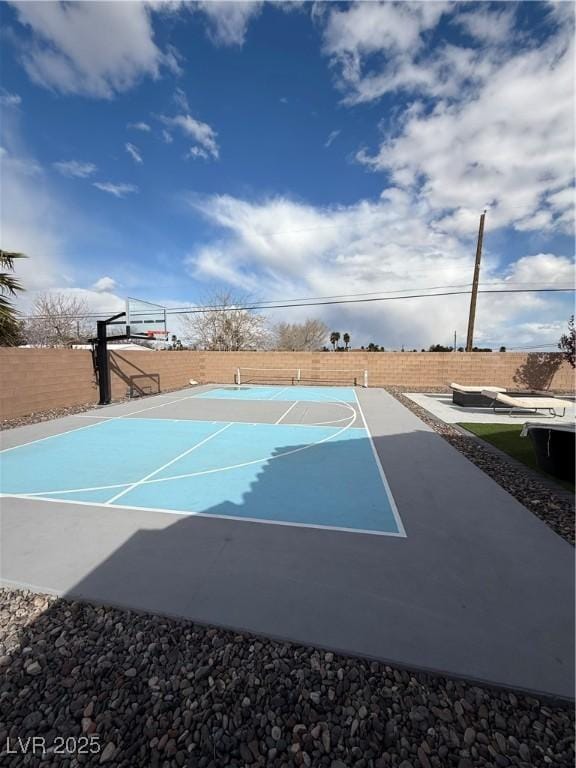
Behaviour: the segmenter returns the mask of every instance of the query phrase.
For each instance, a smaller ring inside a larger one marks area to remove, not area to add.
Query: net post
[[[368,388],[368,370],[366,369],[364,370],[363,379],[363,387]]]
[[[241,379],[240,368],[237,368],[236,373],[236,384],[239,385],[241,384]]]
[[[301,370],[299,367],[297,370],[297,382],[300,383],[301,379]]]

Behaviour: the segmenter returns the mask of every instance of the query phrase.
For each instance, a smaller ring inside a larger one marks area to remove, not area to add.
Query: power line
[[[282,308],[301,307],[361,303],[419,298],[429,298],[471,294],[469,290],[435,293],[413,294],[401,296],[373,296],[374,293],[393,293],[404,292],[411,289],[400,289],[396,291],[379,292],[375,291],[362,294],[338,294],[333,297],[312,297],[308,299],[287,299],[283,303],[265,302],[254,302],[248,305],[234,306],[201,306],[173,308],[167,308],[166,315],[178,315],[211,312],[244,311],[255,311]],[[477,292],[490,294],[509,293],[536,293],[559,292],[574,292],[575,287],[564,287],[544,288],[511,288],[499,290],[484,289]],[[105,318],[116,309],[108,312],[77,314],[43,315],[20,315],[21,319],[53,319],[57,317],[72,319],[94,319]],[[440,288],[459,287],[461,286],[438,286],[428,288],[423,290],[436,290]],[[508,283],[488,283],[488,285],[499,285]],[[469,282],[462,286],[470,286]],[[361,298],[366,296],[370,298]]]
[[[414,287],[402,289],[386,290],[376,290],[362,293],[342,294],[329,295],[309,297],[303,297],[291,299],[276,299],[257,301],[252,302],[253,305],[261,305],[263,306],[281,301],[292,302],[300,302],[339,298],[344,299],[356,297],[371,296],[378,294],[387,294],[404,293],[408,291],[419,290],[438,290],[448,288],[463,288],[473,285],[468,281],[467,283],[450,285]],[[514,286],[538,286],[538,282],[490,281],[479,284],[486,286],[495,286],[499,285]],[[201,308],[188,305],[183,307],[171,307],[167,308],[167,313],[177,313],[182,310]],[[216,307],[227,308],[225,305],[214,305],[214,307],[206,307],[206,311]],[[560,287],[572,291],[572,287],[557,286],[553,284],[549,287]],[[546,286],[539,286],[543,289]]]
[[[194,314],[208,312],[242,311],[283,308],[322,306],[329,305],[363,303],[383,301],[394,301],[408,299],[442,297],[457,295],[469,295],[471,291],[452,291],[432,294],[415,294],[404,296],[392,296],[367,298],[345,299],[326,301],[316,301],[307,303],[287,304],[271,304],[264,307],[255,305],[234,307],[216,308],[197,308],[172,312],[175,315]],[[542,288],[540,289],[518,289],[496,290],[479,290],[478,293],[495,294],[557,292],[574,292],[574,288]]]
[[[541,344],[534,346],[516,346],[507,344],[503,342],[499,342],[485,341],[483,340],[477,343],[486,344],[492,346],[506,346],[508,350],[529,350],[534,349],[538,350],[544,347],[551,347],[558,348],[558,344],[553,343],[545,344]]]

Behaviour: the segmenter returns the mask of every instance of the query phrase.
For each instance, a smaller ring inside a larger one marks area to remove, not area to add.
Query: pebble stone
[[[546,765],[563,768],[574,765],[574,710],[563,702],[544,702],[519,692],[505,692],[422,673],[402,671],[380,663],[347,658],[333,653],[197,626],[188,622],[77,603],[19,590],[0,589],[0,764],[12,768],[23,765],[21,755],[10,755],[5,744],[23,735],[62,736],[96,734],[101,752],[63,761],[50,753],[42,760],[42,766],[95,766],[108,763],[121,768],[136,766],[210,768],[252,766],[334,768],[444,768],[449,765],[464,768]],[[390,392],[565,539],[574,543],[573,504],[525,472],[448,425],[439,423],[392,386]],[[2,429],[89,411],[93,405],[40,412],[0,423]]]
[[[0,590],[0,657],[5,659],[0,670],[0,766],[10,768],[38,764],[6,751],[7,740],[31,736],[96,737],[101,751],[67,758],[48,752],[40,764],[47,768],[109,765],[115,768],[246,768],[493,768],[545,766],[566,768],[574,766],[574,712],[566,702],[543,701],[520,692],[504,691],[315,649],[197,625],[191,622],[97,606],[6,588]],[[56,648],[56,639],[66,633],[66,655]]]

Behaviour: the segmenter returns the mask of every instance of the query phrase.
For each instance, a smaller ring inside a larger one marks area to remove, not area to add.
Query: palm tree
[[[350,340],[351,338],[349,332],[348,334],[347,332],[343,334],[343,340],[345,344],[345,348],[347,351],[349,346]]]
[[[7,296],[15,296],[18,291],[24,290],[19,281],[5,270],[14,270],[14,260],[21,258],[26,258],[24,254],[20,253],[4,251],[0,249],[0,289],[0,320],[16,320],[17,311],[8,300]]]
[[[336,349],[336,345],[340,338],[340,333],[336,331],[333,331],[330,336],[330,341],[333,346],[335,352]]]

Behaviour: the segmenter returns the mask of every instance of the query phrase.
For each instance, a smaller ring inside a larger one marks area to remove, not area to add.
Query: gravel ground
[[[463,435],[459,430],[432,417],[428,412],[405,396],[399,388],[387,387],[388,391],[406,407],[437,432],[537,516],[558,534],[574,545],[574,496],[560,489],[556,492],[552,489],[552,485],[540,482],[534,473],[510,461],[481,444],[474,437]]]
[[[6,419],[0,421],[0,431],[22,426],[46,421],[86,412],[95,409],[97,405],[90,403],[87,404],[36,412],[23,416]]]
[[[195,625],[190,622],[89,605],[23,591],[0,589],[0,762],[4,767],[90,765],[215,768],[222,766],[312,766],[370,768],[460,768],[522,766],[570,767],[574,764],[573,715],[570,705],[394,668],[376,662],[354,659],[318,650]],[[42,761],[29,750],[24,758],[18,748],[31,736],[44,737],[48,753]],[[82,737],[96,737],[99,753],[84,755]],[[56,754],[63,736],[72,755]]]

